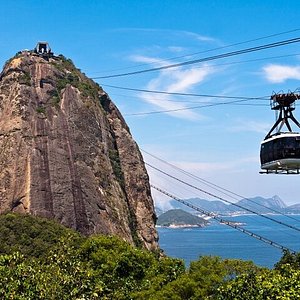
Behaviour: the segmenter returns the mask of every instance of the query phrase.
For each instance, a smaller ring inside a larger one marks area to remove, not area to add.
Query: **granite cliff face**
[[[53,218],[65,225],[86,234],[100,233],[117,235],[134,244],[139,244],[152,250],[157,248],[157,233],[155,229],[155,216],[153,202],[151,197],[148,176],[138,147],[132,138],[129,129],[120,113],[109,97],[97,84],[90,80],[76,68],[71,61],[61,56],[46,58],[31,51],[23,51],[6,63],[0,77],[0,212],[13,211]]]

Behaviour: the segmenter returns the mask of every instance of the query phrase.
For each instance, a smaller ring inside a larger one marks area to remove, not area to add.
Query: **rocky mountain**
[[[176,226],[180,227],[185,226],[196,226],[201,227],[206,225],[207,221],[203,219],[185,211],[181,209],[173,209],[164,213],[159,216],[157,221],[157,225],[170,227],[171,226]]]
[[[155,228],[155,216],[153,202],[151,195],[148,176],[138,147],[131,135],[128,127],[117,108],[102,88],[79,71],[71,61],[62,56],[47,55],[41,47],[42,52],[22,51],[6,63],[0,75],[0,213],[11,211],[53,218],[65,225],[88,235],[96,233],[112,234],[117,235],[134,244],[139,244],[148,249],[156,249],[158,237]]]
[[[261,213],[270,213],[270,209],[278,211],[283,212],[286,207],[287,207],[285,203],[283,202],[279,196],[274,196],[271,198],[267,198],[259,197],[260,196],[249,199],[243,199],[236,203],[242,207],[246,208],[253,211],[257,211]],[[235,211],[246,211],[241,208],[236,207],[230,204],[229,209]]]
[[[293,204],[295,205],[288,206],[286,209],[288,212],[293,213],[300,213],[300,204]]]
[[[235,203],[239,206],[228,204],[221,201],[212,201],[196,198],[187,199],[185,200],[209,212],[213,212],[219,214],[232,214],[236,213],[240,214],[245,213],[249,213],[247,209],[254,212],[263,213],[274,213],[274,210],[281,213],[300,213],[300,204],[293,205],[291,206],[287,206],[280,197],[276,195],[270,198],[264,198],[259,196],[252,198],[243,199]],[[194,213],[194,210],[172,199],[171,204],[174,209],[182,209],[188,212]]]

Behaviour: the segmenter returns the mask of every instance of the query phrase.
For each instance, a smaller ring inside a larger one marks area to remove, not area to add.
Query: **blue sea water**
[[[159,242],[160,246],[168,256],[184,259],[187,267],[192,260],[197,260],[199,256],[208,255],[215,255],[224,258],[233,258],[245,260],[252,260],[256,265],[272,268],[282,255],[282,251],[261,241],[247,235],[231,227],[210,220],[212,224],[203,228],[157,228],[160,238]],[[267,216],[289,225],[296,227],[299,231],[289,228],[256,215],[229,217],[223,219],[244,223],[241,227],[284,246],[295,251],[300,251],[300,215],[292,215],[292,219],[288,217],[280,215],[267,215]]]

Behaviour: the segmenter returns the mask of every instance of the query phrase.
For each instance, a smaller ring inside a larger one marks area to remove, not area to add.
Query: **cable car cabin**
[[[289,132],[285,133],[281,132],[273,135],[266,139],[261,143],[260,157],[261,163],[261,169],[266,170],[266,173],[295,173],[299,174],[300,166],[300,133]]]

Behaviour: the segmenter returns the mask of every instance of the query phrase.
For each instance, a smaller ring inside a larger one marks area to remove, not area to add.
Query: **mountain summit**
[[[72,61],[61,55],[55,56],[47,47],[39,44],[35,51],[21,51],[6,63],[0,75],[0,213],[11,211],[53,218],[65,225],[88,235],[96,233],[115,234],[134,244],[139,244],[148,249],[157,249],[157,233],[155,229],[155,216],[153,202],[150,191],[149,180],[139,148],[132,138],[129,129],[117,108],[100,86],[88,78],[75,67]]]

